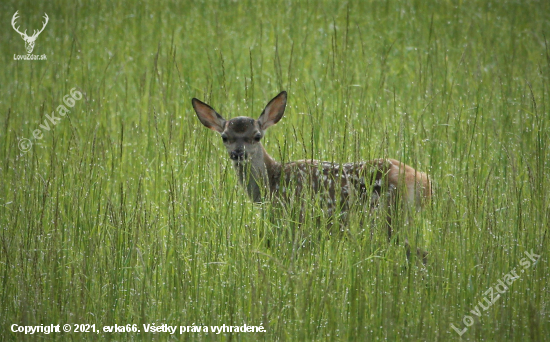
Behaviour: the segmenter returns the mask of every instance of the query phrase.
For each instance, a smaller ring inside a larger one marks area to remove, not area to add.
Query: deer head
[[[283,91],[268,103],[258,120],[248,117],[240,116],[227,121],[211,107],[195,98],[192,99],[192,104],[199,119],[204,126],[221,134],[222,140],[237,172],[239,182],[243,185],[254,202],[260,202],[265,189],[269,187],[270,181],[280,170],[280,165],[268,155],[260,142],[263,137],[267,128],[275,124],[282,118],[286,105],[287,93]]]
[[[229,154],[230,159],[237,163],[242,163],[254,159],[263,149],[260,142],[264,135],[267,128],[277,123],[283,116],[286,105],[287,94],[284,90],[269,102],[260,116],[258,120],[248,117],[241,116],[228,120],[226,120],[211,107],[197,99],[193,97],[192,104],[199,119],[204,126],[220,133],[224,144]]]
[[[34,30],[34,32],[32,36],[28,36],[25,29],[25,32],[20,32],[18,27],[14,26],[16,25],[16,21],[18,18],[18,11],[16,11],[16,12],[12,18],[12,26],[17,33],[19,33],[25,42],[25,47],[28,53],[32,53],[33,49],[34,49],[35,41],[40,33],[43,31],[46,26],[48,22],[49,18],[45,12],[44,16],[45,22],[43,22],[43,26],[41,30],[37,31],[38,30]]]

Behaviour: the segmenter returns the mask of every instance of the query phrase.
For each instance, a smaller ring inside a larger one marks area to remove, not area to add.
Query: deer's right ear
[[[271,126],[277,123],[283,116],[286,107],[287,95],[286,91],[283,91],[280,93],[268,103],[258,120],[262,131],[264,131]]]
[[[223,132],[226,120],[211,107],[208,105],[193,97],[192,104],[194,109],[199,119],[204,126],[220,133]]]

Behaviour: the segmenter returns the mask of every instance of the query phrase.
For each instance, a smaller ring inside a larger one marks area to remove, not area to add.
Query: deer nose
[[[246,154],[244,150],[235,150],[230,152],[230,157],[231,159],[236,161],[238,160],[242,160],[246,158]]]

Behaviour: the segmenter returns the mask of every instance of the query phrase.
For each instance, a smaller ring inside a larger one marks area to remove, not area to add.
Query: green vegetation
[[[295,341],[336,340],[443,341],[460,339],[450,324],[462,331],[464,315],[474,316],[474,324],[461,336],[464,341],[541,341],[550,337],[548,229],[550,225],[550,1],[396,1],[382,2],[299,1],[291,2],[232,1],[175,3],[164,1],[136,2],[37,2],[29,1],[2,1],[0,129],[0,336],[6,340],[68,339],[161,340],[266,340]],[[271,211],[252,204],[239,186],[219,136],[200,125],[189,102],[194,96],[210,104],[225,116],[258,116],[266,102],[283,89],[289,92],[286,117],[265,136],[265,149],[279,160],[314,158],[341,162],[391,156],[433,176],[436,198],[431,208],[416,214],[400,230],[413,244],[431,252],[426,268],[414,262],[407,266],[403,244],[387,244],[383,224],[361,227],[352,218],[347,236],[334,235],[310,217],[297,235],[290,218],[269,219]],[[11,332],[11,325],[69,324],[138,325],[142,333],[63,333],[28,335]],[[240,325],[264,326],[266,333],[183,333],[143,333],[142,324],[189,326]],[[24,41],[8,24],[17,9],[21,31],[39,29],[45,11],[51,20],[36,41],[33,54],[47,54],[47,61],[15,61],[13,54],[26,54]],[[85,96],[39,140],[32,137],[75,86]],[[472,313],[486,292],[515,267],[519,278],[478,318]],[[537,264],[521,271],[520,261],[527,250],[541,255]],[[29,138],[34,146],[25,154],[17,147],[21,138]]]

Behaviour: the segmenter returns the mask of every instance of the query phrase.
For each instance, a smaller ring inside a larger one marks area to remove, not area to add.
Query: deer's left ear
[[[286,106],[287,95],[286,91],[283,91],[280,93],[268,103],[258,120],[262,131],[264,131],[271,126],[277,123],[283,116]]]
[[[204,126],[220,133],[224,132],[223,131],[226,120],[211,107],[205,103],[193,97],[192,104],[194,109],[199,119]]]

